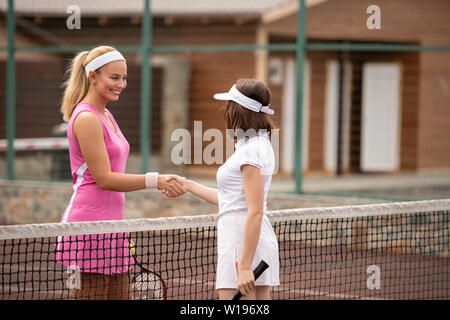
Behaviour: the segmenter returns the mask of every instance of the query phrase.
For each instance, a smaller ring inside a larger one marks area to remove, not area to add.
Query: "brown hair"
[[[272,129],[275,129],[271,116],[268,114],[260,112],[255,112],[243,107],[239,104],[230,100],[227,103],[224,115],[225,121],[226,129],[238,130],[239,129],[246,131],[252,129],[256,132],[261,130],[265,130],[270,134]],[[264,106],[270,105],[271,95],[270,90],[265,86],[263,82],[253,79],[238,79],[236,82],[236,89],[244,95],[259,102]]]

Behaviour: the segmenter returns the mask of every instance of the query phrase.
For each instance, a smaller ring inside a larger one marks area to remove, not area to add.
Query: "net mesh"
[[[216,233],[217,215],[204,216],[113,221],[7,226],[0,226],[0,299],[217,299],[215,280],[217,253]],[[449,236],[449,219],[450,199],[417,202],[272,211],[267,213],[278,239],[280,255],[280,285],[272,289],[273,299],[450,299]]]

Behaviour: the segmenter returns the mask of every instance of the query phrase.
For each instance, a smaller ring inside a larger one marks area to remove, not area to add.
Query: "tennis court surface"
[[[328,299],[450,299],[450,263],[449,222],[450,200],[428,200],[411,202],[272,211],[267,213],[279,241],[280,259],[280,286],[273,288],[273,298],[285,300]],[[70,274],[66,268],[56,261],[55,251],[60,253],[59,263],[65,258],[66,265],[92,266],[92,270],[124,267],[121,263],[130,264],[124,297],[131,299],[193,299],[197,300],[218,299],[214,288],[216,263],[216,234],[217,214],[201,216],[113,221],[0,226],[0,300],[73,299],[71,289],[78,281],[75,273]],[[135,244],[134,258],[140,265],[121,258],[127,254],[129,240]],[[109,255],[94,262],[92,252],[107,246]],[[64,251],[76,248],[78,253],[74,256]],[[146,277],[140,277],[146,269],[153,271]],[[163,295],[160,291],[161,285],[166,289]],[[101,295],[87,298],[107,298]]]

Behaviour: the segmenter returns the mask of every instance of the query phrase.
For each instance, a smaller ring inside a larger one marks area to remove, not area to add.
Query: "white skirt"
[[[218,263],[216,275],[216,289],[236,289],[238,280],[237,275],[236,262],[240,263],[243,246],[244,230],[247,213],[232,213],[219,217],[218,224]],[[252,270],[254,270],[261,260],[264,260],[269,266],[255,282],[256,286],[275,286],[279,285],[279,258],[278,243],[272,227],[267,217],[264,215],[261,226],[260,236],[252,263]]]

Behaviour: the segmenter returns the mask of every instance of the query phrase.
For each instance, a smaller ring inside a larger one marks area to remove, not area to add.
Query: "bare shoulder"
[[[92,112],[84,111],[79,113],[73,123],[73,131],[76,137],[79,133],[90,134],[102,133],[102,125],[100,119]]]

